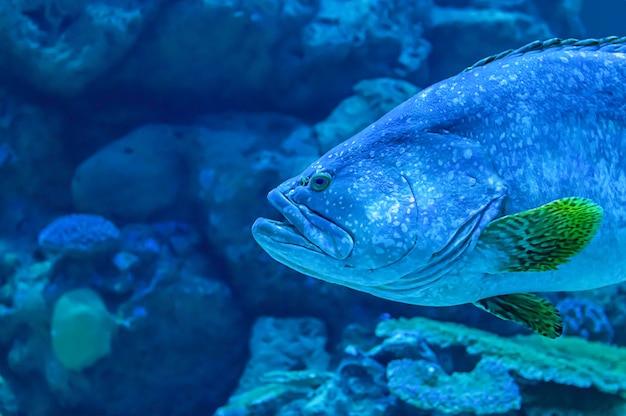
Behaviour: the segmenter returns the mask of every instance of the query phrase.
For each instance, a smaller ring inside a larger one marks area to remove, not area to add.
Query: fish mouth
[[[257,241],[264,238],[279,244],[297,246],[312,251],[327,255],[333,258],[340,260],[347,258],[354,248],[354,240],[350,234],[332,222],[314,212],[304,205],[295,203],[275,188],[267,196],[269,201],[284,217],[286,221],[277,221],[264,218],[257,219],[252,228],[253,235]]]

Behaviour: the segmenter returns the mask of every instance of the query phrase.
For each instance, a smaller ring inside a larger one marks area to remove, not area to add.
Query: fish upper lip
[[[288,223],[295,228],[290,231],[296,232],[302,236],[307,242],[316,246],[319,250],[332,257],[338,259],[346,259],[350,254],[354,246],[354,241],[350,234],[335,224],[312,211],[307,207],[303,205],[297,205],[276,188],[268,193],[268,201],[283,215]],[[275,226],[280,227],[276,222]]]

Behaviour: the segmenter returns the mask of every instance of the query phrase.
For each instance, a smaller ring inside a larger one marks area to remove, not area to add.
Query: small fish
[[[586,290],[626,281],[626,37],[537,41],[482,60],[459,74],[423,90],[350,139],[329,151],[299,175],[286,181],[268,194],[269,202],[284,216],[285,222],[259,218],[251,228],[255,239],[272,258],[304,274],[395,301],[418,305],[445,306],[471,303],[504,319],[513,320],[538,333],[554,339],[562,334],[562,321],[554,305],[531,292]]]

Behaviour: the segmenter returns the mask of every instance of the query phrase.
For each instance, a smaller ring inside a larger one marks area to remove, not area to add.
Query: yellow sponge
[[[91,289],[76,289],[63,294],[54,305],[51,328],[52,349],[56,357],[63,366],[70,370],[79,371],[90,366],[110,353],[110,347],[112,335],[117,325],[115,319],[108,311],[101,297]]]

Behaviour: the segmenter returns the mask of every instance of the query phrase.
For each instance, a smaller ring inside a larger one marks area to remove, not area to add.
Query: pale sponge
[[[79,371],[90,366],[110,353],[111,339],[117,325],[115,319],[108,311],[101,297],[94,290],[84,288],[70,291],[62,295],[55,304],[52,319],[51,331],[52,347],[55,356],[63,366],[70,370]]]

